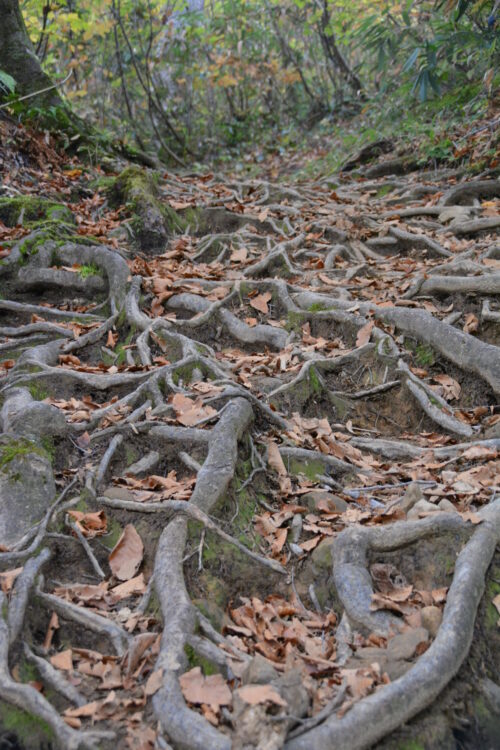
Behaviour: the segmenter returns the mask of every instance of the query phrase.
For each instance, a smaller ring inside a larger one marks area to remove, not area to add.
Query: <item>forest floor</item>
[[[500,535],[500,280],[498,136],[491,119],[467,133],[461,144],[480,166],[418,165],[409,148],[397,151],[386,141],[357,153],[336,175],[309,179],[284,157],[263,165],[261,177],[245,178],[231,174],[157,173],[109,160],[92,167],[60,154],[49,137],[0,120],[0,583],[0,748],[185,748],[191,750],[311,750],[496,748],[500,741],[500,559],[495,554]]]

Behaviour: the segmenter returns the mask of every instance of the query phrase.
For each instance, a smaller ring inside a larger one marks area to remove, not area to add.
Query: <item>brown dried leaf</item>
[[[6,594],[10,592],[18,575],[23,571],[23,567],[18,568],[0,572],[0,584],[2,592]]]
[[[442,388],[442,393],[443,397],[447,400],[451,400],[458,399],[460,395],[461,391],[461,386],[456,380],[449,376],[445,374],[437,374],[432,377],[432,380],[440,384]]]
[[[47,651],[50,649],[55,631],[59,628],[59,622],[58,617],[56,612],[52,612],[43,645],[44,650]]]
[[[370,321],[359,329],[356,340],[356,346],[360,347],[364,345],[369,341],[372,331],[374,327],[374,321]]]
[[[68,649],[51,656],[49,660],[52,666],[58,669],[66,671],[72,671],[73,667],[72,654],[72,650]]]
[[[196,667],[179,677],[179,682],[185,699],[189,702],[195,704],[207,704],[217,709],[221,706],[229,706],[232,702],[232,697],[231,692],[221,674],[212,675],[205,677],[202,673],[200,667]]]
[[[287,476],[287,471],[279,450],[278,446],[272,442],[268,442],[268,453],[267,455],[268,465],[273,469],[281,476]]]
[[[177,392],[172,398],[171,402],[176,412],[177,421],[184,426],[193,426],[203,420],[216,415],[217,411],[212,406],[203,406],[201,399],[193,400]]]
[[[465,315],[465,323],[463,327],[463,331],[467,333],[473,333],[477,331],[479,327],[479,321],[477,317],[473,313],[469,313]]]
[[[73,708],[69,708],[64,711],[64,716],[71,718],[84,717],[88,717],[93,716],[96,712],[99,706],[99,701],[93,701],[80,707]]]
[[[286,700],[279,694],[275,688],[270,685],[245,685],[237,690],[238,696],[247,703],[251,705],[256,705],[268,702],[284,707],[288,705]]]
[[[162,682],[163,670],[159,669],[151,673],[148,679],[144,688],[144,694],[149,697],[158,691],[158,689],[162,686]]]
[[[137,576],[111,589],[113,596],[118,600],[126,598],[132,595],[143,594],[146,589],[146,584],[144,580],[144,574],[142,573]]]
[[[132,578],[137,572],[142,562],[144,547],[140,536],[132,524],[128,524],[125,528],[120,538],[109,556],[109,561],[110,567],[113,573],[119,580],[126,581]]]
[[[250,306],[260,312],[264,314],[268,314],[269,310],[268,303],[272,298],[271,292],[267,292],[258,295],[250,300]]]
[[[107,530],[107,520],[104,511],[100,511],[87,513],[75,510],[69,510],[68,515],[72,517],[77,522],[76,524],[85,537],[91,538],[96,536],[105,534]]]

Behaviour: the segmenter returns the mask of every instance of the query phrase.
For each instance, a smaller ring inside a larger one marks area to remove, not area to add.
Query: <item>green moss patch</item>
[[[21,743],[27,748],[33,749],[44,747],[51,747],[54,737],[52,730],[46,722],[18,708],[4,702],[0,702],[0,725],[4,731],[10,732],[14,733]]]
[[[36,454],[46,459],[51,459],[44,447],[41,447],[32,441],[27,439],[9,439],[5,442],[0,443],[0,471],[5,470],[12,460],[20,456],[24,456]]]
[[[9,227],[13,227],[19,224],[26,226],[45,220],[60,221],[74,225],[74,218],[72,213],[64,204],[55,202],[38,196],[27,195],[5,198],[0,198],[0,220]]]

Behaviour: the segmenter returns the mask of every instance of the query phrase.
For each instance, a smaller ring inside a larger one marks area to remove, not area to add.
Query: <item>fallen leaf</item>
[[[371,333],[374,327],[374,321],[370,321],[360,328],[357,334],[356,342],[356,346],[360,347],[366,344],[370,340]]]
[[[18,575],[23,571],[23,567],[18,568],[0,572],[0,584],[2,592],[6,594],[10,592]]]
[[[146,589],[146,585],[143,572],[141,574],[122,583],[112,589],[111,590],[113,596],[120,600],[134,594],[143,594]]]
[[[44,650],[47,651],[50,649],[55,631],[59,628],[59,622],[58,617],[56,612],[52,612],[51,616],[45,637],[43,645]]]
[[[64,711],[64,716],[72,718],[83,717],[88,717],[93,716],[96,712],[99,706],[99,701],[93,701],[80,707],[73,708],[69,708]]]
[[[151,673],[144,687],[144,694],[149,697],[150,696],[157,692],[160,687],[161,687],[163,682],[162,678],[163,674],[163,670],[159,669]]]
[[[75,510],[69,510],[68,515],[74,519],[79,529],[85,537],[90,538],[107,533],[107,520],[104,511],[100,511],[87,513]]]
[[[72,671],[73,668],[72,651],[71,649],[67,649],[50,657],[50,661],[51,665],[57,669],[67,671]]]
[[[125,528],[119,540],[109,555],[109,561],[110,567],[113,573],[119,580],[126,581],[133,577],[137,572],[142,561],[144,548],[141,538],[135,528],[132,524],[128,524]]]
[[[172,398],[171,402],[175,410],[177,421],[184,426],[193,426],[203,420],[207,419],[216,415],[218,411],[210,406],[203,406],[202,399],[196,399],[195,401],[177,392]]]
[[[461,386],[456,380],[449,376],[445,374],[438,374],[432,376],[432,380],[440,384],[442,388],[442,394],[446,400],[451,400],[458,399],[460,395],[461,391]]]
[[[267,455],[268,465],[273,469],[281,476],[287,476],[287,471],[285,465],[280,453],[278,446],[272,442],[268,442],[268,448]]]
[[[270,292],[266,292],[258,295],[250,300],[250,306],[260,312],[264,314],[268,314],[269,310],[268,306],[268,302],[272,299],[272,295]]]
[[[246,260],[247,256],[247,249],[245,248],[240,248],[233,251],[230,256],[230,260],[234,262],[242,262]]]
[[[467,333],[472,333],[477,331],[479,327],[479,321],[477,317],[473,313],[469,313],[465,315],[465,323],[463,327],[463,331]]]
[[[179,682],[185,699],[189,702],[195,704],[207,704],[217,709],[221,706],[229,706],[232,702],[232,696],[230,690],[221,674],[212,675],[205,677],[202,673],[200,667],[196,667],[180,676]]]
[[[237,690],[238,696],[250,705],[256,705],[268,702],[268,701],[280,706],[286,707],[288,705],[286,700],[279,694],[275,688],[270,685],[245,685]]]

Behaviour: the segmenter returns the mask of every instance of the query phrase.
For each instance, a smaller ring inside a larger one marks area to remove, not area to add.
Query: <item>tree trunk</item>
[[[16,82],[16,93],[22,95],[33,94],[32,103],[40,106],[61,105],[62,101],[56,88],[46,91],[52,84],[50,77],[43,71],[28,34],[20,8],[18,0],[0,0],[0,69],[12,76]]]

